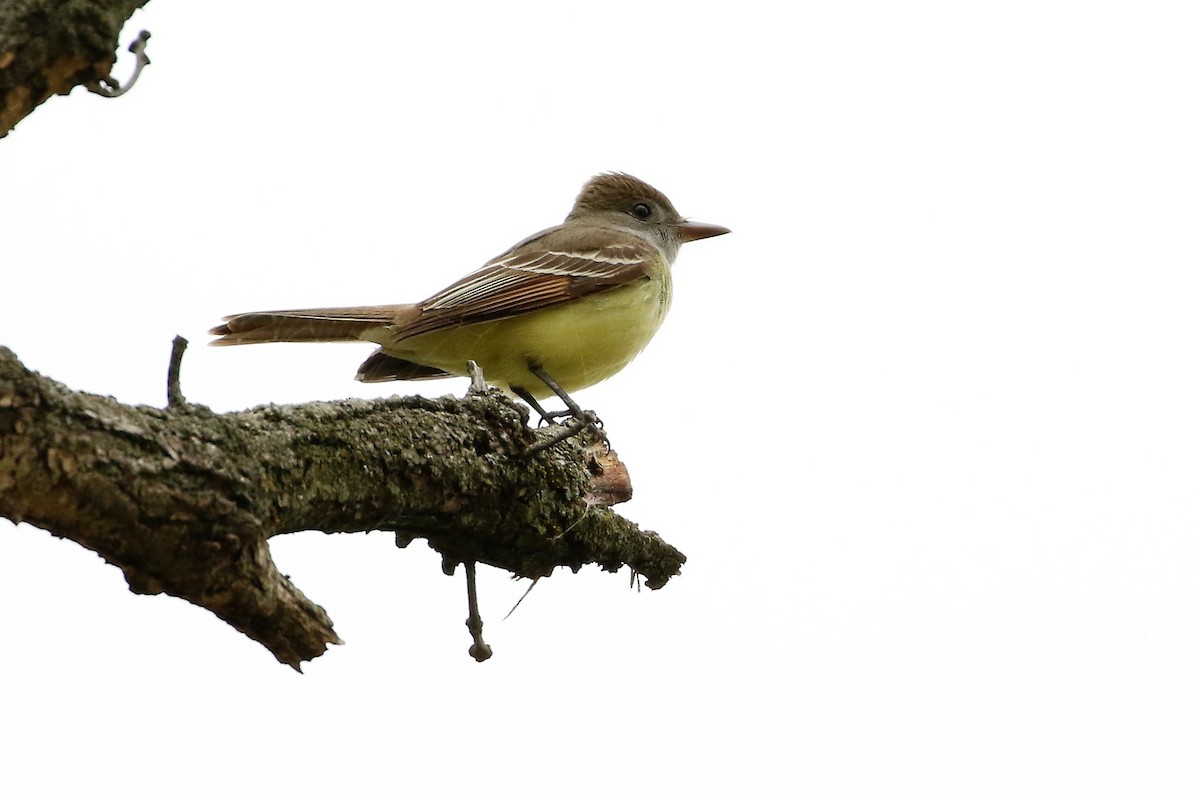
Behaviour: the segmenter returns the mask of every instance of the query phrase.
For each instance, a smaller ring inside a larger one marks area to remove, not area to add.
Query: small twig
[[[528,595],[536,585],[540,578],[534,578],[527,590],[522,595],[501,621],[507,620]]]
[[[482,638],[483,623],[479,612],[477,596],[475,562],[467,560],[464,564],[466,572],[468,592],[469,616],[466,623],[474,641],[468,652],[478,662],[482,662],[490,658],[493,652],[491,648]]]
[[[188,340],[176,334],[173,341],[168,373],[167,402],[169,408],[174,408],[186,405],[187,401],[181,390],[180,379],[182,357],[188,345]]]
[[[113,98],[118,97],[128,91],[135,83],[144,67],[151,62],[145,52],[145,46],[151,34],[143,30],[127,49],[136,56],[136,62],[132,73],[128,81],[124,86],[110,74],[104,76],[94,83],[88,84],[87,88],[92,92],[104,97]]]
[[[468,390],[468,396],[479,394],[487,394],[489,390],[488,384],[486,382],[483,371],[474,360],[468,360],[467,365],[471,380],[470,386]]]

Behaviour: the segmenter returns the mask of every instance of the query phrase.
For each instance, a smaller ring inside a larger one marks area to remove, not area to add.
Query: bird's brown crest
[[[605,173],[594,177],[586,183],[577,198],[569,218],[588,211],[627,211],[630,203],[640,200],[649,200],[675,217],[679,216],[671,202],[663,193],[641,180],[631,175],[623,173]]]

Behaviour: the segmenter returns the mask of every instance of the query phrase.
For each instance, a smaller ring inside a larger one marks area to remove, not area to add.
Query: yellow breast
[[[527,369],[530,361],[537,363],[569,393],[599,382],[621,370],[646,346],[665,318],[671,299],[670,271],[664,267],[658,275],[545,309],[498,320],[418,335],[384,347],[387,354],[464,376],[468,359],[480,365],[488,382],[503,389],[522,388],[540,400],[553,393]]]

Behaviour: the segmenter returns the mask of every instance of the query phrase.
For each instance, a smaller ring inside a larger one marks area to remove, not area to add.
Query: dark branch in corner
[[[6,135],[17,123],[54,94],[68,94],[75,86],[100,87],[107,85],[108,94],[120,93],[111,77],[120,32],[126,21],[148,0],[72,0],[70,4],[57,0],[0,0],[0,138]],[[138,58],[138,73],[145,57],[143,49],[148,34],[142,34],[130,48]]]
[[[270,650],[282,662],[296,667],[340,642],[325,611],[302,594],[273,564],[266,541],[272,536],[299,531],[394,531],[399,546],[421,537],[442,555],[444,568],[478,561],[530,579],[548,575],[559,565],[575,570],[591,562],[613,572],[626,565],[657,589],[679,572],[685,557],[652,532],[641,530],[606,507],[629,498],[628,474],[598,438],[564,441],[530,459],[521,456],[549,432],[529,429],[525,409],[495,391],[457,399],[410,397],[263,407],[225,415],[181,401],[164,409],[124,405],[110,398],[76,392],[26,369],[10,351],[0,346],[0,515],[16,522],[25,521],[94,550],[123,571],[133,592],[172,594],[206,608]]]

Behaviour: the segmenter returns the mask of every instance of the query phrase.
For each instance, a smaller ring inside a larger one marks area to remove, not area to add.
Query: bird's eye
[[[651,209],[649,205],[645,203],[637,203],[632,207],[631,212],[637,219],[646,220],[651,216]]]

